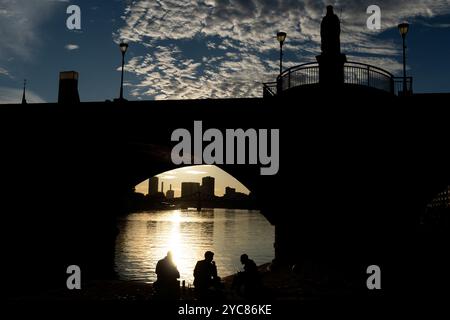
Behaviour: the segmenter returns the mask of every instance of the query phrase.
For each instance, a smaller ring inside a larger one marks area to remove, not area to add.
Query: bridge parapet
[[[403,77],[395,77],[389,72],[381,68],[367,64],[356,62],[346,62],[344,65],[344,84],[368,87],[380,90],[395,95],[404,95],[400,88],[403,83]],[[319,63],[315,62],[311,62],[298,65],[287,69],[278,76],[276,82],[271,82],[263,83],[263,96],[267,97],[279,95],[292,88],[310,85],[319,85]],[[412,92],[412,77],[406,77],[407,93],[409,96]]]

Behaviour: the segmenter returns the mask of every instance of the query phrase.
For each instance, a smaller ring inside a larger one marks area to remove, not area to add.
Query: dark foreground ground
[[[343,284],[338,289],[334,289],[329,279],[314,280],[310,277],[305,275],[302,271],[296,272],[287,267],[280,267],[273,270],[270,262],[259,266],[259,270],[262,278],[264,288],[261,294],[260,300],[277,301],[281,300],[312,301],[319,301],[322,299],[335,296],[348,296],[351,292],[351,286]],[[99,280],[97,281],[92,281],[84,285],[81,290],[51,290],[37,296],[31,295],[26,295],[19,298],[15,298],[12,302],[44,302],[48,301],[57,302],[99,302],[103,301],[130,302],[142,302],[155,300],[155,296],[152,284],[134,281],[112,280]],[[224,285],[225,301],[243,301],[243,297],[231,288],[234,275],[230,275],[222,279]],[[196,300],[192,288],[181,289],[181,301],[191,301]]]

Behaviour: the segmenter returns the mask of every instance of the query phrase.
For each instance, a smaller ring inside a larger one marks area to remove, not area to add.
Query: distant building
[[[236,190],[235,188],[227,187],[225,189],[225,193],[224,197],[229,198],[234,198],[235,194],[236,194]]]
[[[445,190],[441,192],[432,200],[431,205],[432,208],[450,208],[450,186],[448,186]]]
[[[181,187],[181,197],[188,197],[192,196],[196,194],[200,191],[200,183],[194,182],[182,182]]]
[[[236,190],[235,188],[227,187],[225,189],[224,199],[229,200],[244,200],[248,199],[248,195],[245,194],[240,192],[236,192]]]
[[[169,199],[174,199],[175,196],[174,191],[173,189],[172,191],[172,186],[170,183],[170,188],[166,193],[166,198]]]
[[[206,198],[210,198],[214,197],[215,189],[215,178],[208,176],[202,178],[201,192],[202,196]]]
[[[148,190],[148,194],[151,196],[155,196],[158,194],[159,178],[155,176],[149,179]]]

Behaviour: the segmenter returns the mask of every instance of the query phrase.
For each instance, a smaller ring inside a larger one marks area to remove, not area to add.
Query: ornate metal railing
[[[344,83],[349,84],[365,86],[378,89],[384,91],[388,92],[393,93],[394,90],[393,75],[387,71],[383,70],[383,69],[366,64],[354,62],[349,62],[344,65]]]
[[[294,87],[319,83],[319,67],[317,62],[313,62],[311,63],[307,63],[292,67],[282,72],[277,78],[278,88],[277,86],[278,91],[284,91]]]
[[[403,82],[403,78],[397,78],[387,71],[377,67],[362,63],[354,62],[346,62],[344,65],[344,83],[354,85],[365,86],[377,89],[398,95],[404,91],[397,86],[398,81]],[[302,86],[319,84],[319,64],[316,62],[311,62],[292,67],[283,71],[277,78],[277,82],[263,83],[263,97],[272,96],[292,88]],[[407,77],[407,94],[412,93],[412,77]]]
[[[411,95],[413,91],[412,88],[412,84],[413,78],[411,77],[406,77],[406,94],[404,94],[403,83],[403,77],[394,77],[394,94],[398,96],[400,96]]]
[[[270,82],[266,83],[263,83],[263,96],[264,98],[272,96],[275,96],[277,93],[277,82]]]

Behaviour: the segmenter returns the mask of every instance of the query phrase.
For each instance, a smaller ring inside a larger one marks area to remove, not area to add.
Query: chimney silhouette
[[[68,104],[79,103],[80,101],[78,90],[78,78],[79,76],[78,72],[72,71],[67,71],[63,72],[60,72],[59,89],[58,99],[58,103],[63,103]]]
[[[160,192],[164,193],[164,182],[163,181],[161,185],[161,189],[162,191]]]

